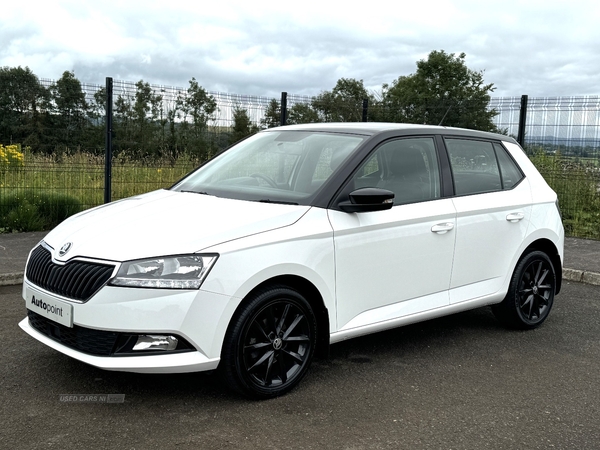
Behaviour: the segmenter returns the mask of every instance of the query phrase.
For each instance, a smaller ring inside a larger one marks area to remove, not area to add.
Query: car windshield
[[[236,199],[281,203],[308,205],[314,196],[341,164],[359,145],[365,137],[356,135],[307,131],[297,131],[285,130],[259,133],[241,142],[208,162],[175,185],[172,189],[177,191],[192,192]]]

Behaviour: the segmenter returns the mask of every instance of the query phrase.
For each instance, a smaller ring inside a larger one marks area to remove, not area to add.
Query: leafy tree
[[[375,100],[373,95],[368,92],[364,85],[363,80],[340,78],[337,82],[334,88],[330,91],[325,91],[312,99],[310,103],[297,103],[289,109],[287,124],[293,124],[327,122],[357,122],[362,121],[363,112],[363,102],[366,98],[370,103]]]
[[[157,153],[156,142],[154,135],[156,130],[160,112],[162,111],[162,96],[159,94],[155,94],[149,83],[139,80],[136,85],[135,101],[133,105],[133,114],[135,125],[135,138],[141,147],[140,150],[145,153]]]
[[[180,97],[180,92],[175,100],[168,97],[167,95],[166,100],[163,100],[163,107],[160,112],[160,117],[159,121],[160,129],[160,147],[171,157],[176,158],[178,154],[176,125],[176,119],[178,112],[178,104],[177,102]]]
[[[215,98],[211,95],[202,87],[198,83],[194,77],[189,81],[190,86],[187,90],[187,95],[182,105],[183,112],[191,116],[194,132],[198,134],[205,131],[209,121],[215,119],[214,115],[217,110],[217,104]]]
[[[28,67],[24,68],[20,67],[14,68],[4,67],[0,68],[0,140],[7,143],[17,142],[37,148],[47,142],[44,133],[44,125],[47,120],[50,103],[50,93],[45,87],[41,85],[38,78]]]
[[[75,76],[73,72],[65,71],[60,79],[53,83],[50,89],[55,107],[55,114],[53,118],[54,127],[60,134],[58,141],[66,146],[71,145],[75,142],[80,144],[82,133],[87,124],[86,114],[88,109],[88,105],[80,82]]]
[[[265,128],[271,128],[280,126],[281,122],[281,108],[279,102],[274,98],[270,100],[270,101],[265,111],[263,120],[261,118],[261,126]]]
[[[236,105],[233,110],[233,123],[231,126],[231,130],[230,143],[234,143],[239,141],[248,136],[254,134],[259,131],[259,127],[252,123],[247,110],[243,108],[239,105]]]
[[[322,121],[319,116],[319,113],[313,108],[311,104],[305,103],[297,103],[288,110],[288,114],[287,123],[290,124],[317,123]]]
[[[129,149],[135,144],[134,139],[134,116],[133,107],[134,97],[127,93],[123,95],[119,94],[114,100],[113,109],[113,129],[115,134],[115,138],[113,142],[116,150],[122,150]]]
[[[106,89],[103,87],[96,91],[87,106],[86,115],[87,113],[87,125],[84,132],[83,142],[88,151],[103,153],[105,144],[106,110]]]
[[[406,122],[436,125],[442,123],[443,125],[476,129],[487,131],[498,131],[491,119],[498,114],[495,110],[488,110],[490,95],[494,90],[493,84],[484,84],[483,72],[469,69],[465,62],[466,54],[462,53],[457,56],[441,51],[431,51],[426,60],[417,61],[417,70],[414,74],[400,77],[390,85],[383,86],[381,119],[395,122]]]
[[[215,115],[217,111],[217,103],[214,97],[207,92],[204,88],[199,85],[194,77],[189,82],[189,87],[186,95],[179,96],[177,103],[177,112],[171,117],[181,119],[181,141],[184,148],[200,157],[207,157],[210,152],[211,143],[207,141],[208,122],[215,119]]]
[[[340,78],[332,90],[323,92],[313,99],[311,103],[313,109],[319,114],[321,121],[328,122],[358,122],[362,121],[363,100],[372,98],[364,86],[363,80],[359,80],[348,78]]]
[[[88,106],[88,117],[94,121],[98,121],[100,118],[104,118],[106,113],[106,88],[103,87],[94,93],[92,102]]]
[[[162,110],[162,95],[155,93],[149,83],[140,80],[135,85],[135,93],[128,92],[123,95],[118,95],[114,103],[113,111],[114,115],[113,124],[115,131],[115,147],[117,151],[127,150],[138,156],[160,155],[159,142],[156,138],[159,127],[159,121]],[[101,100],[96,98],[97,103]]]

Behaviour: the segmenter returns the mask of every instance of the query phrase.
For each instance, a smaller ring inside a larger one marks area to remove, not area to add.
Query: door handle
[[[517,212],[519,213],[511,213],[506,216],[506,220],[510,222],[515,223],[521,220],[525,217],[524,213],[523,213]]]
[[[444,234],[453,229],[455,224],[451,223],[440,223],[442,224],[437,224],[433,226],[432,225],[431,231],[438,234]]]

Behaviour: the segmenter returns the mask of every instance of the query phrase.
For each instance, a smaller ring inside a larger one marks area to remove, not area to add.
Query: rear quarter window
[[[505,148],[499,144],[494,144],[494,148],[496,153],[501,174],[503,189],[511,189],[515,186],[522,180],[524,176],[520,169],[507,152]]]

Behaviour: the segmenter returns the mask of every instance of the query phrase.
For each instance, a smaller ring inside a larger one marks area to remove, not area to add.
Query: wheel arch
[[[533,242],[526,248],[521,257],[530,251],[537,250],[544,252],[550,259],[555,269],[556,281],[556,288],[555,295],[560,292],[562,285],[562,261],[558,250],[554,243],[550,240],[545,238],[540,238]]]
[[[274,286],[284,286],[292,289],[298,292],[308,301],[312,308],[316,318],[317,324],[317,343],[315,353],[321,357],[328,357],[329,353],[330,337],[330,329],[329,314],[323,298],[321,294],[315,285],[307,279],[297,275],[279,275],[263,281],[248,292],[247,294],[237,307],[232,317],[235,317],[245,305],[249,299],[253,297],[256,293]],[[231,324],[231,322],[228,326],[228,331]]]

